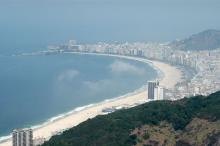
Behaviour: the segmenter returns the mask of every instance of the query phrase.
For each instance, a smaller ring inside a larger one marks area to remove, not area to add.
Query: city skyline
[[[28,51],[46,48],[48,44],[54,45],[63,44],[66,40],[75,39],[82,43],[96,43],[100,41],[111,43],[115,41],[123,42],[126,41],[130,42],[141,41],[166,42],[184,38],[192,34],[208,29],[220,29],[220,20],[215,17],[220,12],[219,8],[220,2],[217,0],[189,0],[181,1],[170,0],[166,1],[160,0],[153,1],[153,0],[148,1],[140,0],[136,1],[130,0],[127,1],[123,0],[107,0],[103,1],[99,0],[85,0],[81,1],[77,0],[66,0],[62,1],[42,0],[37,1],[19,0],[20,1],[12,0],[4,0],[0,2],[0,16],[1,20],[0,37],[0,53]]]
[[[158,146],[171,146],[188,145],[192,146],[211,145],[220,145],[220,80],[220,20],[218,16],[220,12],[220,0],[214,0],[36,0],[0,0],[0,119],[0,146],[93,146],[97,145],[116,146],[143,146],[147,145]]]

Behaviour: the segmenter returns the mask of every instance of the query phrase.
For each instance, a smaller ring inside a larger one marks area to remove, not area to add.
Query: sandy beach
[[[110,100],[106,102],[101,102],[88,107],[78,111],[76,111],[65,116],[52,122],[46,124],[41,127],[34,129],[34,133],[33,134],[34,138],[42,137],[48,139],[54,134],[60,131],[71,128],[88,119],[88,118],[92,118],[98,115],[103,114],[102,110],[105,108],[109,108],[119,106],[131,106],[142,103],[146,102],[147,96],[147,90],[141,90],[141,91],[122,97],[117,98]],[[111,56],[140,61],[146,63],[150,63],[154,68],[159,69],[162,74],[161,78],[160,79],[160,85],[164,86],[166,88],[170,89],[174,88],[175,84],[181,80],[182,74],[180,70],[179,70],[174,66],[172,66],[168,64],[157,61],[151,61],[146,59],[131,57],[115,55],[108,55],[106,56]],[[9,139],[9,140],[5,142],[0,144],[0,146],[11,146],[12,144],[11,139]]]

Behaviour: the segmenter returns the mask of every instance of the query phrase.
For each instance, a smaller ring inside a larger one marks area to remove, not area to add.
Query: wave
[[[13,136],[9,135],[8,136],[4,136],[0,137],[0,143],[4,142],[11,138]]]
[[[66,117],[72,114],[77,113],[86,109],[92,107],[105,103],[111,102],[121,98],[124,98],[129,96],[134,95],[143,91],[144,90],[146,90],[146,85],[145,85],[140,88],[134,91],[121,96],[114,97],[109,99],[105,99],[104,101],[99,102],[90,104],[83,106],[77,107],[72,110],[58,115],[51,118],[50,118],[44,122],[38,125],[31,126],[30,128],[34,130],[41,128],[49,124]],[[0,143],[4,142],[10,139],[11,139],[12,136],[10,135],[6,135],[8,136],[4,136],[0,137]]]

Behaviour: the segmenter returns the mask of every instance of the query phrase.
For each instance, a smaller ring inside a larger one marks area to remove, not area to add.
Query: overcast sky
[[[39,47],[46,46],[50,44],[58,44],[66,41],[64,40],[75,39],[81,42],[115,41],[155,41],[164,42],[182,38],[194,33],[202,31],[206,29],[220,29],[220,20],[219,16],[220,12],[220,0],[0,0],[0,49],[4,48],[33,47]]]

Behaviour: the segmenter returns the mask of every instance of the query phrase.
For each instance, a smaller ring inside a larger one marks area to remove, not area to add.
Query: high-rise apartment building
[[[33,146],[33,133],[32,129],[15,129],[14,131],[13,129],[12,136],[12,140],[13,146]]]
[[[148,99],[154,99],[154,90],[156,86],[159,86],[159,82],[157,81],[149,81],[148,84]]]

